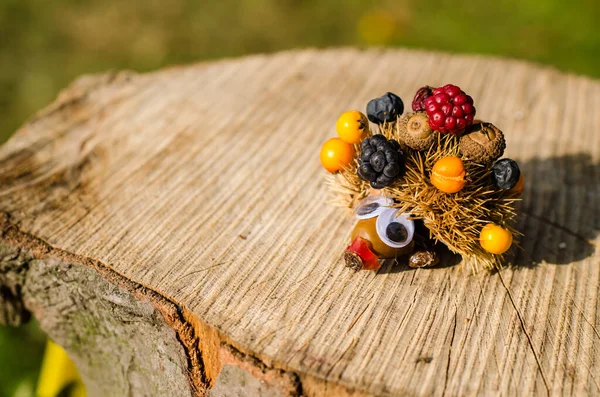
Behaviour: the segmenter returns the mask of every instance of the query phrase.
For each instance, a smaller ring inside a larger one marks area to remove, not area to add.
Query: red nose
[[[356,270],[377,270],[381,266],[377,255],[372,251],[370,242],[360,237],[356,237],[346,249],[344,256],[346,266]]]

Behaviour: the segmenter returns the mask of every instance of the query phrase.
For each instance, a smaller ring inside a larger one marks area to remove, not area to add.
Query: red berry
[[[467,102],[467,96],[462,94],[457,96],[456,95],[454,102],[457,105],[461,105]]]
[[[434,99],[435,103],[442,104],[446,103],[448,102],[450,98],[447,94],[443,93],[439,93],[439,94],[434,95]]]
[[[461,94],[461,89],[456,86],[448,84],[449,85],[444,86],[444,89],[448,95],[452,97],[456,97],[457,95]]]
[[[476,111],[473,105],[473,99],[458,87],[450,84],[432,90],[432,95],[419,102],[423,104],[423,108],[427,113],[431,128],[442,133],[457,134],[463,132],[466,128],[472,124]],[[422,88],[417,94],[421,92]]]
[[[463,111],[467,114],[471,114],[474,113],[474,108],[471,104],[467,103],[465,103],[462,107]]]
[[[417,91],[413,100],[412,105],[412,109],[416,112],[425,110],[426,106],[426,100],[431,97],[433,91],[432,87],[428,86],[424,86]]]

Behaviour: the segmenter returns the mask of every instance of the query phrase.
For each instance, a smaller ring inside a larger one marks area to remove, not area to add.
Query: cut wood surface
[[[93,361],[65,336],[64,310],[56,310],[44,295],[45,272],[33,270],[55,263],[65,272],[92,273],[123,291],[124,299],[110,301],[119,305],[137,299],[145,342],[173,329],[163,348],[114,348],[114,356],[164,354],[143,365],[173,373],[169,382],[179,382],[182,365],[190,385],[173,394],[222,395],[348,395],[600,395],[600,237],[600,82],[517,61],[404,50],[367,50],[341,49],[296,51],[175,67],[149,74],[119,73],[82,77],[61,93],[57,100],[22,127],[0,151],[0,201],[4,270],[0,273],[2,321],[17,323],[31,311],[45,329],[81,363]],[[458,265],[420,271],[388,262],[379,272],[356,272],[346,269],[341,258],[355,220],[348,212],[327,204],[328,193],[318,155],[322,142],[335,135],[335,120],[345,109],[363,110],[368,100],[391,90],[403,98],[408,109],[414,93],[421,85],[457,84],[474,97],[478,117],[496,124],[505,132],[508,146],[505,156],[518,160],[526,179],[519,228],[525,236],[507,268],[498,273],[472,273]],[[74,276],[69,295],[104,287],[89,276]],[[89,385],[102,381],[87,363],[81,366]],[[94,304],[81,303],[76,309],[94,315]],[[159,373],[136,371],[137,381]],[[248,378],[236,385],[237,371]],[[136,336],[119,330],[115,338]],[[151,308],[164,316],[160,325]],[[161,356],[177,369],[165,368]],[[134,385],[134,394],[149,395]],[[32,259],[46,264],[32,267]],[[103,321],[105,311],[93,321]],[[124,369],[123,380],[132,378]]]

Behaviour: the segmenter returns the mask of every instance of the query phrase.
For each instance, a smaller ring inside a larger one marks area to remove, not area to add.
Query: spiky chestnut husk
[[[418,112],[414,113],[408,113],[400,117],[397,122],[396,135],[399,142],[414,150],[420,151],[429,149],[434,144],[437,142],[437,136],[431,128],[429,124],[428,118],[425,112]]]
[[[412,103],[412,109],[416,112],[421,111],[425,111],[425,103],[426,99],[432,95],[434,88],[426,85],[418,90],[416,93]]]
[[[496,160],[502,156],[506,147],[504,135],[502,131],[490,123],[477,121],[467,130],[466,134],[461,137],[459,146],[461,154],[466,158],[481,164],[487,164]]]
[[[521,235],[512,225],[516,216],[514,203],[518,200],[518,194],[511,191],[497,189],[494,185],[491,167],[484,166],[472,161],[464,161],[467,183],[459,194],[444,194],[431,184],[429,176],[435,163],[441,158],[449,156],[459,156],[459,140],[456,136],[438,134],[438,143],[429,150],[421,152],[406,150],[406,172],[402,184],[387,189],[386,194],[394,200],[394,206],[402,213],[410,213],[414,219],[422,219],[433,240],[442,243],[452,252],[461,256],[465,264],[469,266],[475,271],[481,268],[492,269],[502,268],[502,256],[488,253],[479,245],[479,235],[482,225],[491,222],[496,223],[507,229],[515,236]]]

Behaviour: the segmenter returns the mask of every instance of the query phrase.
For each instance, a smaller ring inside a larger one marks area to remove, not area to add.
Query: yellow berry
[[[342,114],[337,121],[336,128],[338,135],[342,140],[348,143],[353,144],[360,142],[368,128],[368,121],[365,115],[358,111],[351,110]]]
[[[350,165],[353,160],[355,153],[354,146],[346,142],[339,138],[331,138],[323,144],[320,154],[320,160],[323,166],[327,171],[332,172],[339,171]]]
[[[502,254],[510,248],[513,238],[511,233],[507,230],[495,224],[488,224],[481,230],[480,237],[480,243],[483,249],[492,254]]]
[[[434,164],[430,179],[432,184],[441,191],[447,193],[455,193],[461,190],[464,186],[466,182],[464,178],[465,176],[465,169],[462,160],[455,156],[449,156],[440,159]]]

